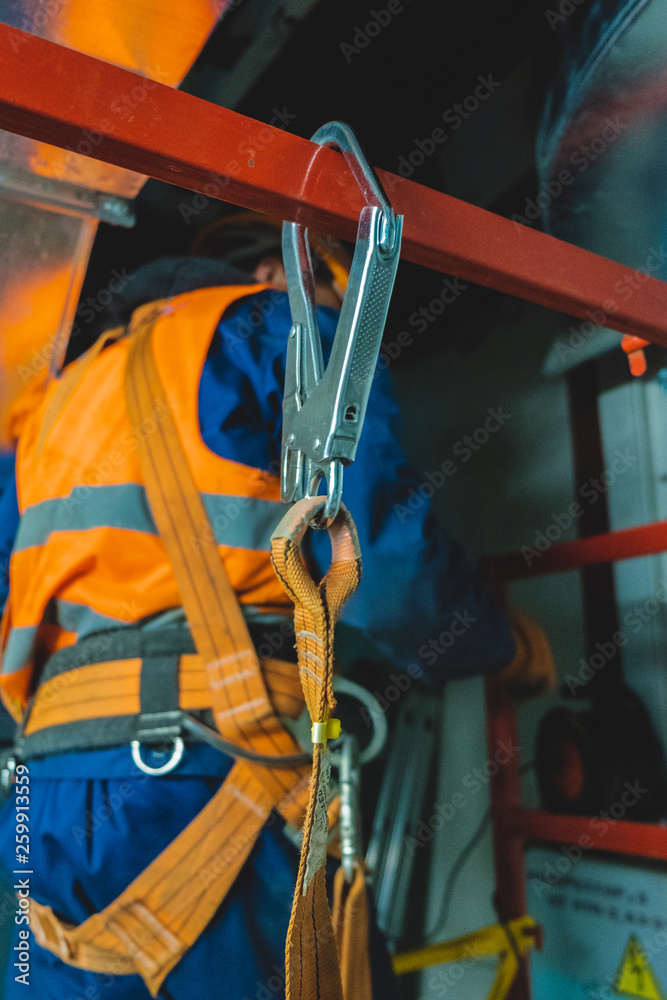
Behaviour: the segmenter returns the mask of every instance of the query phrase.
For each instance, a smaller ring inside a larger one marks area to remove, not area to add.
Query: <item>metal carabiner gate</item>
[[[325,370],[316,312],[315,286],[306,228],[293,222],[283,224],[283,253],[293,325],[289,335],[283,411],[283,441],[281,483],[281,497],[285,503],[316,495],[322,477],[327,480],[327,500],[319,527],[326,527],[336,516],[341,503],[343,467],[353,463],[364,419],[400,254],[403,216],[396,216],[379,181],[365,157],[351,127],[341,122],[332,122],[320,128],[311,138],[317,144],[337,146],[342,151],[367,202],[361,213],[354,256],[329,362]]]

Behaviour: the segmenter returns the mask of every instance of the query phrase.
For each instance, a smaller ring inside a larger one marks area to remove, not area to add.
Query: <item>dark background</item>
[[[566,33],[574,31],[585,5],[552,27],[546,11],[558,11],[556,1],[499,3],[492,0],[443,5],[414,0],[391,4],[395,12],[374,38],[365,26],[389,19],[384,3],[319,0],[303,18],[290,14],[289,0],[272,5],[240,0],[222,17],[181,88],[203,98],[217,101],[259,121],[270,121],[275,107],[293,114],[288,130],[308,138],[324,122],[338,118],[353,125],[373,165],[397,172],[400,156],[407,157],[418,139],[427,139],[435,127],[444,127],[448,139],[411,174],[416,181],[509,217],[537,192],[533,153],[535,131],[544,94]],[[134,268],[156,257],[186,255],[198,230],[231,206],[215,201],[187,224],[178,209],[183,191],[149,179],[136,202],[137,226],[129,231],[101,224],[82,296],[105,286],[112,267]],[[452,342],[455,334],[471,349],[495,322],[525,308],[523,303],[486,288],[472,286],[437,320],[430,324],[401,363],[409,363]],[[443,276],[402,261],[385,336],[392,340],[414,310],[440,292]],[[457,131],[443,124],[443,113],[475,92],[481,76],[501,85]],[[275,51],[274,58],[252,53],[268,44]]]

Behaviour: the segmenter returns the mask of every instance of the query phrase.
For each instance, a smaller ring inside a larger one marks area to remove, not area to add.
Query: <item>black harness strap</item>
[[[48,727],[26,735],[25,729],[31,715],[27,713],[15,744],[15,754],[18,759],[27,760],[52,754],[129,745],[134,739],[146,744],[160,744],[179,731],[186,739],[207,742],[224,751],[225,747],[216,732],[212,711],[207,709],[183,713],[179,705],[179,662],[181,656],[197,652],[187,624],[152,628],[140,623],[94,633],[81,639],[74,645],[61,649],[49,658],[41,673],[40,685],[60,675],[81,667],[99,663],[138,658],[142,660],[140,683],[140,713],[81,720]],[[249,623],[249,629],[256,646],[266,641],[266,626],[259,623]],[[280,659],[296,662],[296,654],[292,642],[286,639],[280,651]],[[190,724],[188,716],[202,725]]]

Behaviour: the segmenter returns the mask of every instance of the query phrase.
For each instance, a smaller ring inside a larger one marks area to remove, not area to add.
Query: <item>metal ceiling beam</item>
[[[340,153],[320,148],[282,129],[299,125],[292,108],[277,107],[270,126],[39,38],[0,24],[0,128],[123,166],[203,195],[299,222],[348,240],[354,239],[362,199]],[[410,261],[487,286],[667,346],[667,285],[586,251],[390,173],[378,171],[397,212],[405,214],[402,256]],[[184,213],[202,203],[184,195]]]

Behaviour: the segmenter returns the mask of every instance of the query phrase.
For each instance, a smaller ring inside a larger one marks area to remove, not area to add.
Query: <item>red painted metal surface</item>
[[[576,845],[582,849],[582,855],[591,850],[616,853],[638,858],[667,861],[667,826],[596,818],[571,816],[518,808],[506,810],[500,821],[504,826],[504,835],[513,841],[518,837],[525,841],[558,845]]]
[[[523,551],[487,557],[481,562],[492,569],[493,577],[506,582],[519,579],[567,571],[598,563],[615,561],[656,554],[667,551],[667,520],[554,545],[541,551],[533,545],[524,546]]]
[[[138,86],[136,74],[0,24],[0,127],[61,147],[88,152],[96,158],[132,169],[210,197],[295,220],[346,239],[353,239],[362,202],[359,192],[339,153],[317,147],[277,126],[299,126],[290,108],[276,108],[273,125],[265,125],[157,83],[143,90],[143,96],[129,115],[122,98]],[[667,284],[498,216],[381,170],[380,174],[396,210],[406,216],[402,257],[414,262],[488,286],[667,346]],[[616,289],[620,281],[637,291],[623,299]],[[186,206],[193,204],[191,196],[183,199]]]
[[[519,758],[515,755],[490,781],[491,806],[494,823],[493,838],[498,912],[503,916],[525,911],[524,851],[526,844],[531,842],[578,849],[583,857],[589,851],[613,853],[637,859],[667,861],[667,827],[654,824],[636,823],[603,818],[569,816],[525,809],[520,804]],[[548,547],[542,551],[527,545],[522,551],[483,559],[488,575],[503,594],[508,581],[570,570],[597,563],[615,561],[667,551],[667,520]],[[499,738],[507,738],[516,733],[516,718],[514,704],[508,696],[493,695],[492,682],[487,682],[487,727],[489,751]],[[512,1000],[530,1000],[530,984],[527,972],[513,988]]]
[[[159,84],[151,85],[129,116],[121,99],[137,86],[137,75],[0,24],[0,127],[73,151],[90,152],[100,160],[126,167],[203,195],[294,220],[347,239],[354,238],[362,198],[341,157],[284,131],[294,120],[289,107],[276,109],[273,123],[268,126]],[[667,346],[667,285],[595,255],[382,170],[380,176],[397,211],[406,215],[403,258]],[[527,907],[522,855],[525,840],[572,845],[588,835],[595,849],[663,860],[667,859],[667,830],[657,826],[620,822],[596,838],[588,820],[521,809],[517,755],[490,780],[498,909],[503,920],[522,915]],[[520,552],[491,559],[494,575],[505,581],[667,550],[667,522],[553,546],[529,561]],[[487,683],[488,745],[492,757],[501,741],[514,741],[517,733],[513,703],[491,681]],[[530,1000],[530,987],[527,967],[511,991],[511,1000]],[[620,300],[618,282],[637,290]],[[183,199],[184,212],[198,207],[190,194]]]
[[[527,913],[526,891],[524,873],[523,842],[521,830],[512,828],[511,821],[520,811],[520,779],[517,753],[509,753],[509,758],[490,779],[490,802],[493,824],[493,845],[496,886],[494,903],[499,917],[504,923]],[[516,722],[512,698],[490,677],[485,686],[487,721],[487,749],[489,760],[497,760],[498,749],[517,746]],[[508,996],[508,1000],[530,1000],[531,996],[528,955]]]

